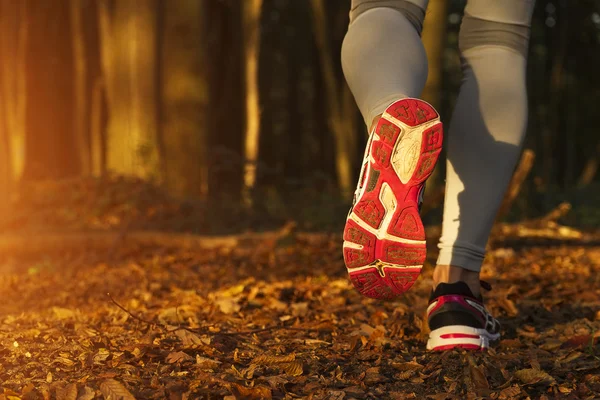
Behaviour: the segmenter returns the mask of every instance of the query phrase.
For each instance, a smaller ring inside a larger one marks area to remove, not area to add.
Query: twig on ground
[[[571,209],[571,205],[567,202],[563,202],[544,216],[534,219],[512,224],[505,223],[496,225],[492,235],[492,240],[498,241],[498,237],[504,238],[509,237],[528,238],[558,240],[580,240],[585,236],[582,232],[574,228],[566,226],[560,225],[557,221],[568,213]]]
[[[554,222],[566,215],[571,209],[571,204],[567,202],[563,202],[539,220],[545,222],[552,221]]]
[[[119,303],[112,297],[110,293],[107,293],[107,295],[113,304],[126,313],[131,317],[134,319],[147,324],[150,325],[156,325],[156,323],[142,318],[132,313]]]
[[[531,171],[535,157],[535,153],[527,148],[523,153],[518,166],[515,171],[512,178],[502,204],[497,214],[497,220],[499,220],[509,212],[514,202],[521,190],[523,184]]]
[[[184,330],[194,334],[211,335],[215,336],[218,335],[228,336],[245,335],[250,335],[264,332],[282,330],[300,331],[307,332],[322,332],[323,330],[314,328],[292,327],[275,325],[251,330],[231,332],[212,332],[207,329],[196,329],[183,326],[179,326],[169,329],[165,325],[144,319],[132,313],[114,299],[109,292],[107,295],[111,302],[134,319],[149,325],[155,325],[159,326],[169,333],[170,333],[180,330]]]
[[[218,335],[230,336],[241,335],[249,335],[271,331],[284,330],[298,331],[311,332],[322,332],[322,330],[317,329],[313,328],[291,327],[281,326],[275,325],[262,328],[258,328],[253,330],[240,331],[232,332],[211,332],[206,330],[202,330],[190,328],[184,326],[180,326],[169,330],[166,332],[174,332],[180,330],[185,330],[189,332],[197,334]]]

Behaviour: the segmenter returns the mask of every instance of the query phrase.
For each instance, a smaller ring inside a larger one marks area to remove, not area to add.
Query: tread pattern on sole
[[[371,298],[388,300],[397,297],[398,293],[402,293],[409,289],[420,274],[420,268],[414,268],[377,267],[373,267],[356,272],[350,272],[350,279],[352,283],[359,292],[364,295]],[[380,268],[384,275],[382,276],[380,272]]]
[[[373,134],[370,150],[366,155],[364,174],[360,179],[362,190],[349,214],[344,233],[344,259],[351,281],[358,291],[368,297],[379,299],[391,299],[400,295],[410,288],[418,277],[426,256],[425,233],[418,209],[418,196],[423,183],[432,173],[442,148],[443,132],[438,113],[427,103],[417,99],[402,99],[389,106],[377,125]],[[403,182],[400,178],[398,168],[409,178]],[[354,219],[362,221],[360,225]]]

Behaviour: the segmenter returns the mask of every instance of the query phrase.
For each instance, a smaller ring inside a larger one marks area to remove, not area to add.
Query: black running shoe
[[[476,298],[465,282],[457,282],[449,284],[443,283],[437,285],[436,289],[431,295],[427,313],[430,330],[429,339],[427,345],[427,350],[440,351],[456,348],[462,348],[472,350],[483,350],[488,348],[491,341],[498,340],[500,336],[500,324],[488,311],[483,304],[483,297]],[[482,287],[489,288],[489,284],[482,282]]]

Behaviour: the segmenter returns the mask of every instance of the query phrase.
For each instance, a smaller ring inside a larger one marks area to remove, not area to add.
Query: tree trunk
[[[242,1],[217,2],[211,1],[207,26],[210,60],[209,66],[210,98],[211,107],[208,132],[217,132],[225,127],[228,134],[220,135],[212,134],[210,140],[211,145],[209,179],[210,199],[219,202],[224,198],[233,201],[241,200],[243,181],[245,100],[244,95],[244,59],[242,27]]]
[[[4,98],[5,91],[3,86],[4,82],[3,76],[4,69],[0,69],[0,222],[5,213],[9,202],[12,184],[12,164],[10,146],[10,142],[5,107],[6,102]],[[7,60],[8,58],[4,53],[4,47],[0,41],[0,60]],[[0,2],[0,29],[4,28],[3,22],[1,18],[3,10],[4,2]],[[5,34],[5,30],[1,30],[0,37]]]
[[[84,31],[84,7],[87,0],[70,0],[70,13],[72,28],[72,40],[74,64],[74,129],[77,141],[76,142],[80,165],[83,175],[92,175],[92,162],[90,138],[89,111],[89,93],[87,89],[88,73],[86,51],[86,39]]]
[[[165,181],[168,187],[182,195],[198,195],[205,198],[208,193],[208,162],[207,158],[208,140],[209,96],[208,67],[209,61],[206,24],[207,24],[208,5],[206,1],[190,0],[169,0],[169,4],[164,10],[164,25],[163,42],[161,46],[162,73],[162,139],[165,163]]]
[[[423,99],[431,104],[437,109],[441,106],[442,81],[443,63],[443,53],[445,45],[446,35],[447,7],[447,0],[431,0],[428,6],[422,36],[422,40],[426,51],[428,62],[428,78],[422,96]]]
[[[4,108],[0,107],[0,220],[2,215],[6,210],[10,200],[12,185],[12,166],[10,144],[4,110]],[[3,98],[2,83],[0,80],[0,104],[3,104]]]
[[[355,149],[350,146],[357,142],[356,131],[352,129],[352,117],[344,114],[344,102],[340,92],[333,64],[333,58],[327,30],[327,22],[323,0],[311,0],[313,19],[313,28],[320,57],[321,69],[325,86],[325,92],[327,101],[328,121],[330,129],[334,136],[336,146],[335,153],[335,161],[338,184],[344,196],[350,195],[352,191]]]
[[[206,1],[188,0],[170,0],[164,14],[164,29],[162,49],[162,139],[165,161],[165,181],[168,187],[180,194],[189,195],[198,195],[204,199],[208,193],[208,164],[207,155],[208,143],[209,94],[206,20],[208,5]]]
[[[258,65],[260,46],[260,20],[262,5],[262,0],[244,0],[242,7],[242,20],[244,43],[244,61],[245,95],[246,99],[245,108],[246,123],[244,179],[243,198],[244,204],[249,207],[252,206],[252,192],[255,186],[259,148],[260,130],[260,113],[258,71]]]
[[[90,163],[92,171],[92,175],[97,176],[105,176],[107,166],[106,157],[107,149],[105,126],[105,122],[103,119],[105,108],[105,83],[101,77],[98,77],[91,88],[90,117]]]
[[[74,102],[72,40],[69,18],[69,0],[58,0],[51,2],[28,0],[27,4],[30,32],[26,48],[26,77],[27,81],[26,118],[25,167],[22,178],[27,180],[42,179],[58,179],[77,175],[80,171],[76,149],[73,119]]]
[[[27,1],[0,0],[0,84],[3,100],[0,104],[3,110],[6,139],[10,146],[11,152],[11,168],[14,181],[20,177],[24,166],[25,152],[25,110],[26,88],[25,63],[25,49],[27,42],[28,31],[27,14]]]
[[[422,35],[422,39],[426,52],[428,60],[428,76],[425,87],[422,94],[422,98],[439,110],[441,106],[442,83],[443,69],[443,55],[446,37],[447,5],[447,0],[431,0],[428,6]],[[444,167],[444,163],[439,162],[436,166],[426,185],[426,189],[425,196],[428,202],[443,200],[442,196],[436,196],[440,191],[444,191],[441,173]],[[429,204],[433,209],[440,204]]]
[[[550,73],[549,92],[549,99],[547,119],[547,127],[543,132],[543,150],[542,155],[543,177],[543,181],[546,187],[550,187],[558,179],[557,169],[555,168],[557,152],[555,150],[557,138],[560,134],[560,124],[563,113],[560,109],[563,100],[562,96],[564,92],[564,69],[569,42],[568,9],[568,4],[564,3],[560,10],[555,36],[555,40],[553,48],[554,54]]]
[[[103,0],[95,0],[86,14],[86,32],[88,39],[86,50],[89,62],[88,69],[88,93],[90,93],[89,116],[91,169],[94,176],[104,176],[107,171],[107,147],[108,113],[108,78],[105,73],[106,57],[110,53],[103,38],[108,34],[109,22],[109,15]]]
[[[158,110],[157,26],[158,15],[156,0],[117,0],[112,14],[107,0],[98,0],[98,10],[103,72],[107,93],[109,119],[107,133],[107,165],[108,169],[121,174],[138,176],[145,178],[156,178],[158,174],[159,155],[157,142],[158,132],[157,114]]]

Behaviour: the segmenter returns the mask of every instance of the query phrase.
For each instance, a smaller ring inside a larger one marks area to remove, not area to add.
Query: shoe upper
[[[475,297],[469,287],[465,282],[448,283],[439,283],[431,295],[427,312],[429,326],[432,331],[447,326],[454,326],[458,325],[471,327],[479,329],[484,329],[492,334],[497,334],[500,330],[500,324],[489,312],[484,306],[482,297]]]

